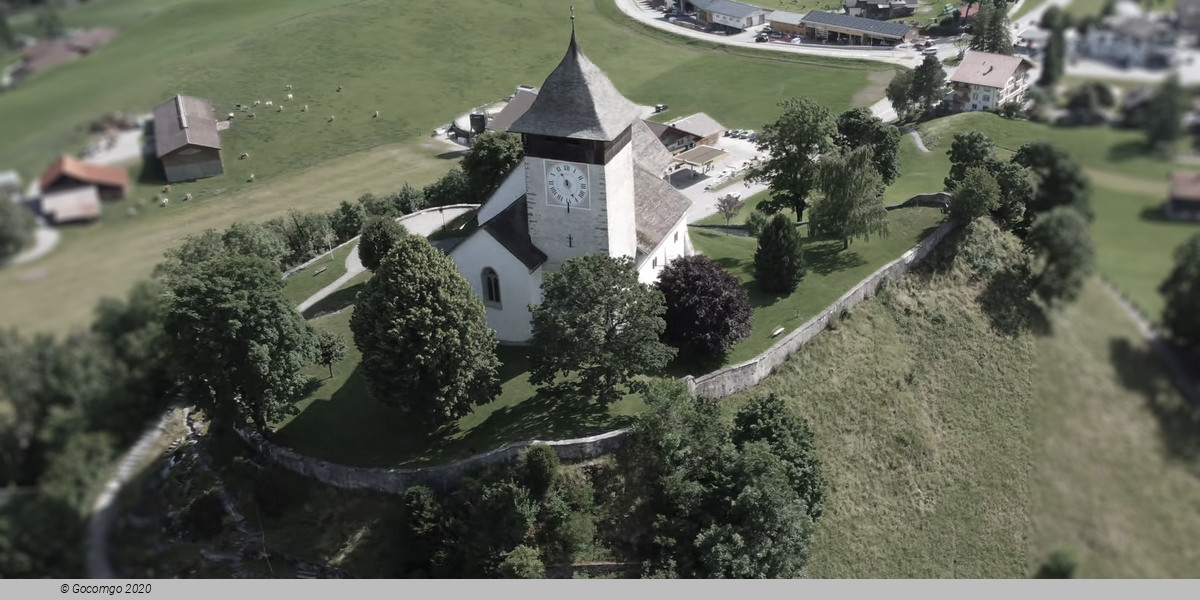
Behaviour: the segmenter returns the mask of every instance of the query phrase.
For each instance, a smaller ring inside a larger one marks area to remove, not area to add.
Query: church
[[[484,304],[488,321],[502,343],[521,344],[532,340],[530,305],[539,304],[544,274],[556,271],[566,260],[595,253],[634,258],[640,282],[653,283],[668,262],[693,253],[685,219],[691,201],[662,178],[673,158],[642,120],[642,109],[622,95],[602,71],[581,52],[573,28],[567,53],[547,78],[529,109],[510,126],[508,131],[521,134],[525,157],[477,212],[478,228],[449,254]]]

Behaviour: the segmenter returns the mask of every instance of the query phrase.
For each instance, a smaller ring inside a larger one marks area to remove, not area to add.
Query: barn
[[[43,173],[39,181],[41,194],[50,194],[94,185],[101,200],[116,200],[126,197],[129,189],[129,181],[127,172],[121,168],[104,166],[88,163],[63,155],[54,161]]]
[[[206,178],[223,174],[221,154],[221,145],[212,106],[206,101],[193,97],[178,95],[156,107],[154,114],[154,126],[156,155],[160,159],[167,182],[171,183]]]

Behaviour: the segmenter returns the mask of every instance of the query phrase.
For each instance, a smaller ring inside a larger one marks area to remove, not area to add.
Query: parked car
[[[936,56],[938,53],[938,49],[935,47],[929,47],[922,50],[922,54],[927,55]]]
[[[769,41],[769,36],[764,33],[759,33],[755,38],[755,42],[761,43]]]

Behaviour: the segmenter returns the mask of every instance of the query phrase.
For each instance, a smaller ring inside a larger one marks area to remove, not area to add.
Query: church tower
[[[600,252],[612,256],[636,256],[638,248],[635,212],[632,125],[640,118],[641,110],[621,94],[599,68],[580,51],[572,23],[572,34],[566,54],[544,83],[528,111],[515,121],[508,131],[522,134],[525,156],[526,197],[530,241],[547,256],[546,268],[552,272],[568,259]]]

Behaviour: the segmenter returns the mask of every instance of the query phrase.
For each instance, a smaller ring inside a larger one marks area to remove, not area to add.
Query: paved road
[[[50,252],[56,247],[60,240],[61,236],[57,230],[41,224],[39,224],[35,231],[35,243],[33,247],[20,253],[8,261],[7,265],[12,266],[28,263],[44,256]]]

